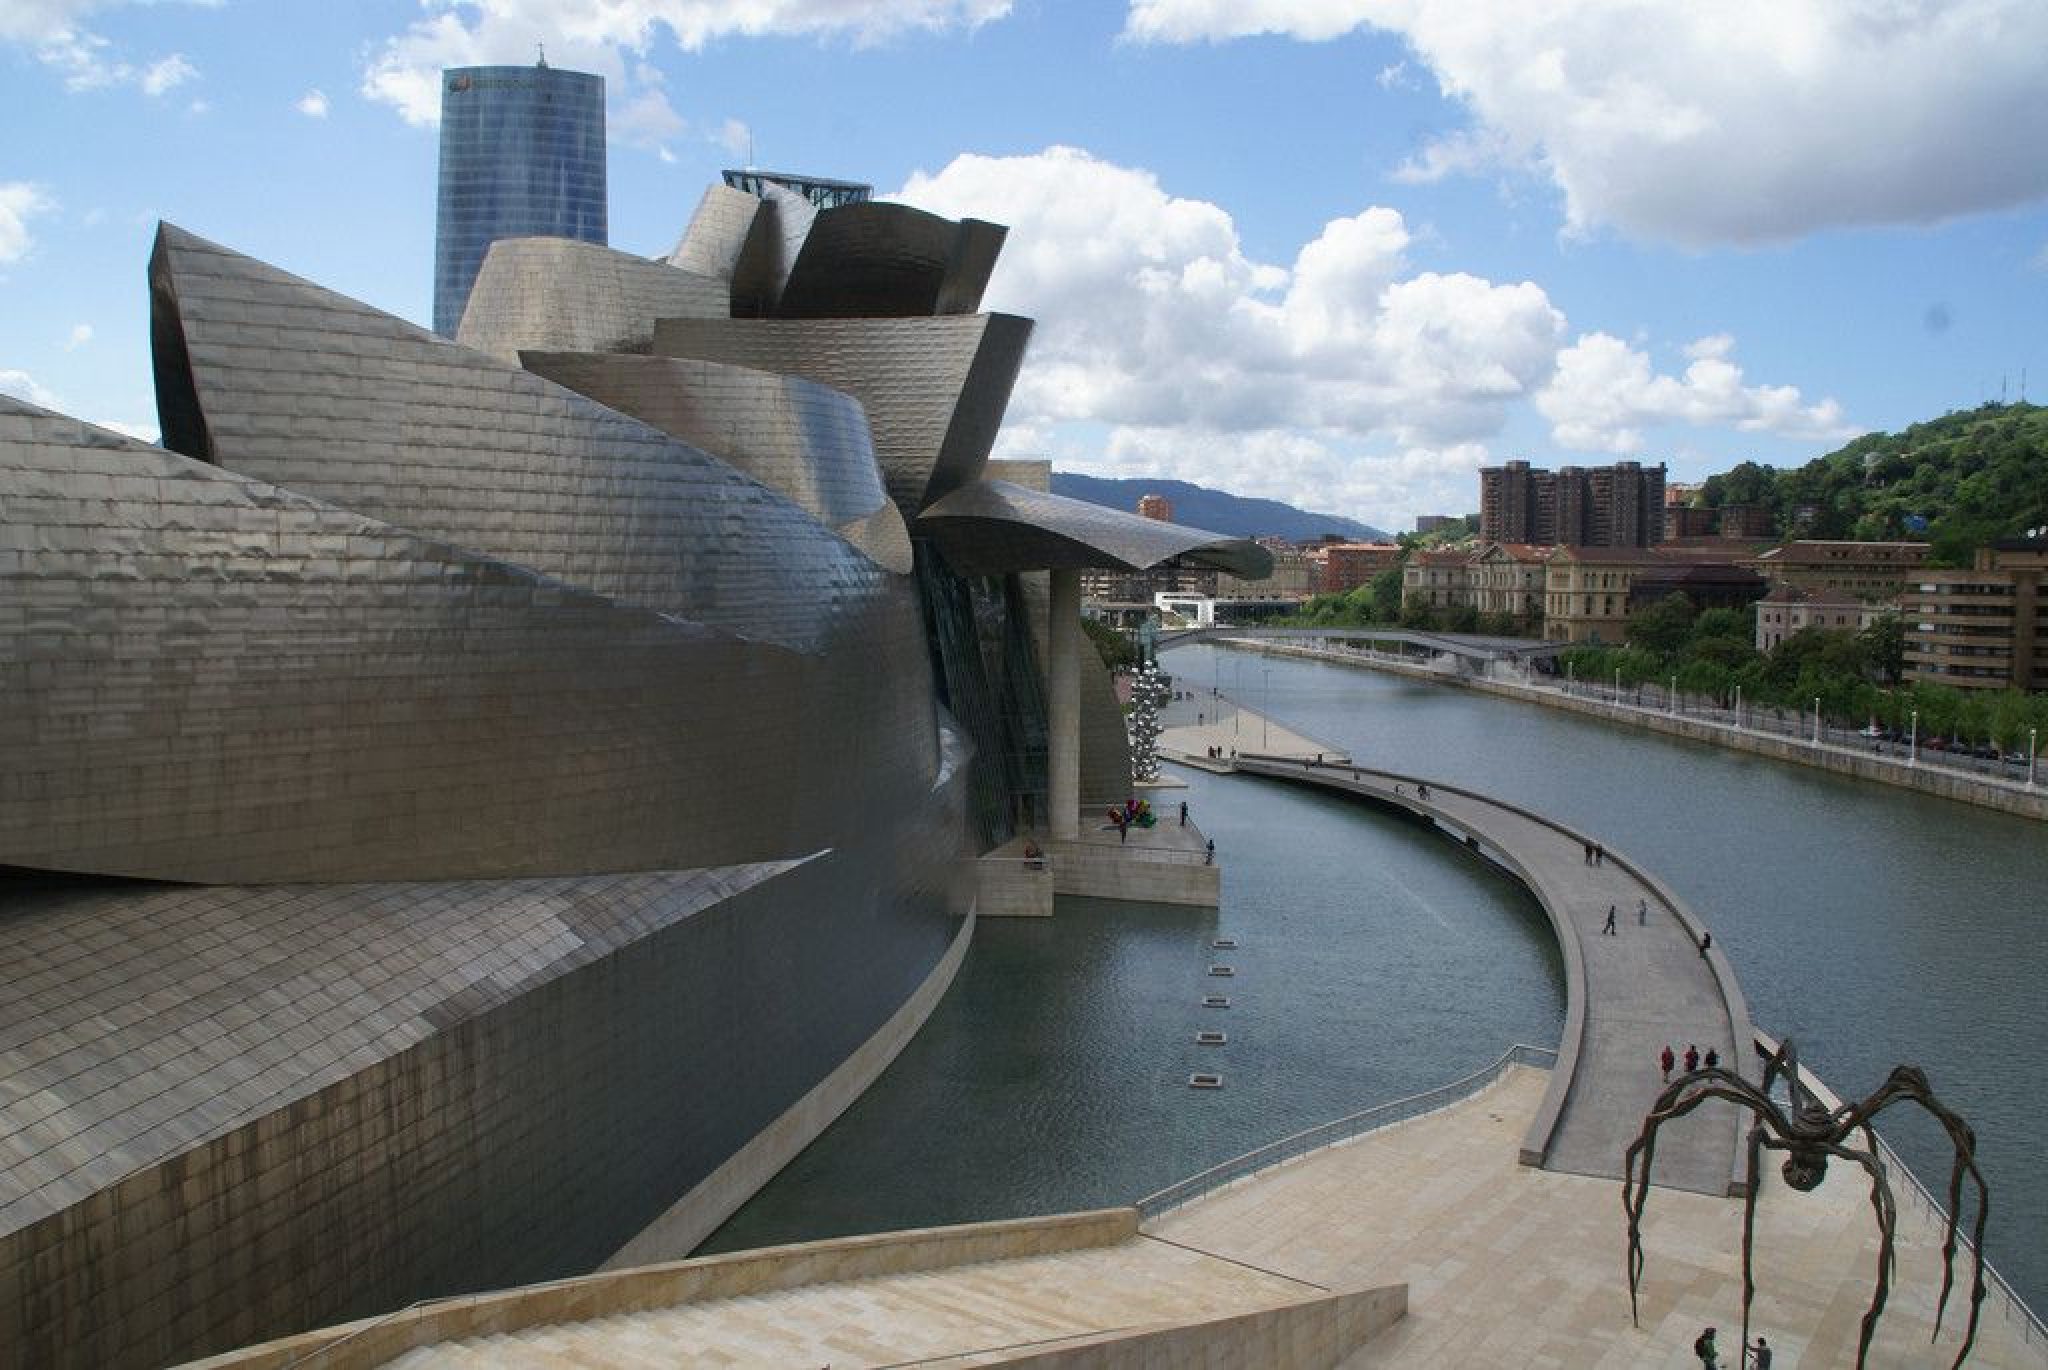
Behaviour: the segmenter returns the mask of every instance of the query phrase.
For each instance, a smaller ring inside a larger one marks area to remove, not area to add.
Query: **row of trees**
[[[1631,616],[1625,647],[1579,647],[1560,655],[1559,669],[1588,682],[1668,685],[1675,676],[1678,690],[1730,704],[1739,687],[1746,705],[1804,712],[1818,699],[1825,719],[1851,728],[1871,724],[1904,730],[1916,711],[1921,739],[1959,740],[2009,750],[2025,745],[2029,728],[2048,733],[2048,695],[1967,690],[1918,682],[1902,686],[1903,632],[1896,616],[1887,616],[1861,632],[1809,628],[1782,641],[1767,654],[1755,650],[1754,608],[1697,610],[1684,595],[1673,594]]]
[[[1298,612],[1281,621],[1288,626],[1398,627],[1422,631],[1442,631],[1507,636],[1529,631],[1531,626],[1506,615],[1479,612],[1470,604],[1438,609],[1416,602],[1402,600],[1402,567],[1396,566],[1379,572],[1366,584],[1348,592],[1319,595],[1306,600]]]

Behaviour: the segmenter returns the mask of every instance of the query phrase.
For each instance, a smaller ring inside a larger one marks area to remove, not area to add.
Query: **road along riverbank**
[[[2008,813],[2038,821],[2048,821],[2048,790],[1988,779],[1831,744],[1819,745],[1712,720],[1569,693],[1562,687],[1456,674],[1395,658],[1388,654],[1242,638],[1212,639],[1210,645],[1376,670],[1592,717],[1608,723],[1680,737]]]

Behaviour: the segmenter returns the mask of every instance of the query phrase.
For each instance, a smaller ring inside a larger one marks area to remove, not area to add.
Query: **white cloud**
[[[1595,332],[1584,335],[1558,355],[1556,375],[1536,398],[1537,408],[1552,422],[1555,441],[1571,449],[1629,455],[1643,451],[1646,426],[1672,424],[1766,432],[1798,439],[1840,441],[1859,431],[1845,422],[1839,405],[1832,398],[1809,403],[1795,386],[1746,386],[1741,368],[1733,360],[1734,340],[1724,333],[1697,339],[1683,350],[1689,362],[1681,376],[1655,374],[1648,355],[1609,333]]]
[[[496,63],[524,64],[535,59],[535,34],[548,35],[551,63],[606,75],[614,98],[632,99],[640,83],[628,79],[627,59],[644,54],[663,35],[691,53],[718,39],[763,36],[844,37],[860,43],[877,42],[904,32],[978,27],[1008,14],[1011,0],[696,0],[424,0],[429,14],[374,50],[363,77],[362,94],[394,107],[409,123],[431,125],[439,119],[439,73],[446,67]]]
[[[750,157],[752,149],[752,134],[748,125],[737,118],[728,118],[710,136],[712,141],[734,158]]]
[[[46,409],[59,409],[59,398],[26,372],[18,369],[0,369],[0,394],[8,395]]]
[[[1285,268],[1247,258],[1230,215],[1214,204],[1170,196],[1149,173],[1105,163],[1078,149],[1056,147],[1025,157],[962,156],[936,175],[916,175],[899,198],[950,216],[974,215],[1011,226],[987,302],[1035,316],[1039,323],[1012,409],[1024,423],[1090,420],[1115,426],[1241,434],[1283,429],[1326,432],[1338,441],[1378,440],[1433,450],[1473,441],[1499,430],[1506,409],[1547,380],[1565,321],[1534,284],[1498,285],[1466,274],[1411,273],[1405,265],[1409,233],[1399,213],[1382,207],[1330,222]]]
[[[90,324],[80,323],[73,326],[69,332],[63,345],[65,351],[74,351],[90,343],[94,336],[94,329]]]
[[[144,93],[153,97],[160,96],[179,85],[196,78],[199,73],[182,54],[173,53],[145,67],[139,74],[138,82]]]
[[[1416,501],[1461,508],[1470,501],[1471,474],[1512,408],[1530,399],[1551,373],[1566,322],[1534,283],[1496,284],[1465,273],[1417,272],[1409,265],[1410,232],[1399,212],[1379,206],[1329,222],[1283,266],[1247,257],[1230,214],[1214,204],[1172,196],[1149,173],[1104,162],[1079,149],[1054,147],[1031,157],[962,156],[937,173],[917,176],[895,197],[945,215],[990,218],[1011,228],[985,304],[1034,316],[1037,329],[1006,420],[1006,452],[1052,451],[1062,465],[1132,474],[1173,475],[1380,520]]]
[[[1475,126],[1425,148],[1405,170],[1421,180],[1493,164],[1526,167],[1552,179],[1562,192],[1568,227],[1578,232],[1608,224],[1631,234],[1689,244],[1785,240],[1828,226],[1927,222],[2020,204],[2048,195],[2048,141],[2039,137],[2042,52],[2048,49],[2048,6],[2037,0],[1807,0],[1800,4],[1708,5],[1676,0],[1131,0],[1126,33],[1139,41],[1190,42],[1271,33],[1319,42],[1371,27],[1403,36],[1448,96],[1467,106]]]
[[[315,88],[307,91],[295,104],[295,109],[304,116],[316,119],[323,119],[327,117],[330,107],[329,99],[321,89]]]
[[[28,221],[35,216],[55,209],[55,202],[36,184],[25,182],[0,182],[0,265],[22,260],[34,245]]]
[[[659,148],[685,131],[685,122],[672,106],[664,92],[658,88],[646,88],[629,100],[615,106],[607,118],[608,132],[613,136],[639,146]]]
[[[108,7],[96,0],[11,0],[0,8],[0,42],[27,46],[39,62],[59,74],[68,90],[82,92],[131,85],[156,98],[197,77],[199,72],[184,55],[175,52],[139,65],[124,58],[107,40],[77,23],[92,10]]]
[[[1806,402],[1795,388],[1746,385],[1729,336],[1714,334],[1690,343],[1683,377],[1656,377],[1645,354],[1601,333],[1572,339],[1566,319],[1535,282],[1496,283],[1469,273],[1416,269],[1410,229],[1399,212],[1380,206],[1328,222],[1283,265],[1249,258],[1230,214],[1215,204],[1173,196],[1149,172],[1108,163],[1076,148],[1056,147],[1026,157],[961,156],[935,174],[918,173],[894,198],[953,217],[974,216],[1010,225],[985,306],[1034,316],[1037,327],[1005,421],[1004,454],[1048,453],[1067,468],[1193,479],[1385,522],[1472,504],[1475,471],[1512,420],[1534,402],[1568,447],[1632,452],[1649,424],[1676,423],[1823,438],[1845,432],[1838,405]]]

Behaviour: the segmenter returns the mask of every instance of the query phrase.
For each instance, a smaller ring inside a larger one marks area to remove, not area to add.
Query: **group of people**
[[[1585,864],[1598,866],[1604,865],[1604,847],[1600,844],[1588,841],[1583,844]]]
[[[1206,749],[1209,759],[1225,759],[1225,748],[1220,746],[1211,746]],[[1236,748],[1228,748],[1228,757],[1234,759],[1236,755]]]
[[[1684,1070],[1688,1075],[1704,1066],[1709,1069],[1718,1068],[1720,1059],[1717,1048],[1710,1046],[1703,1056],[1695,1044],[1689,1044],[1683,1058]],[[1668,1042],[1663,1048],[1658,1058],[1664,1081],[1668,1083],[1675,1065],[1680,1061]]]
[[[1696,1338],[1693,1349],[1705,1370],[1717,1370],[1721,1364],[1717,1341],[1717,1329],[1709,1326]],[[1765,1338],[1759,1334],[1754,1345],[1742,1345],[1743,1365],[1754,1365],[1757,1370],[1771,1370],[1774,1355]]]

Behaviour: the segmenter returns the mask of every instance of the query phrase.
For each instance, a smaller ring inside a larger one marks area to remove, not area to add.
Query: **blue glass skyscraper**
[[[444,336],[454,337],[474,280],[492,241],[509,236],[560,236],[603,245],[608,240],[604,92],[601,76],[548,68],[544,63],[531,67],[494,66],[444,71],[433,327]]]

